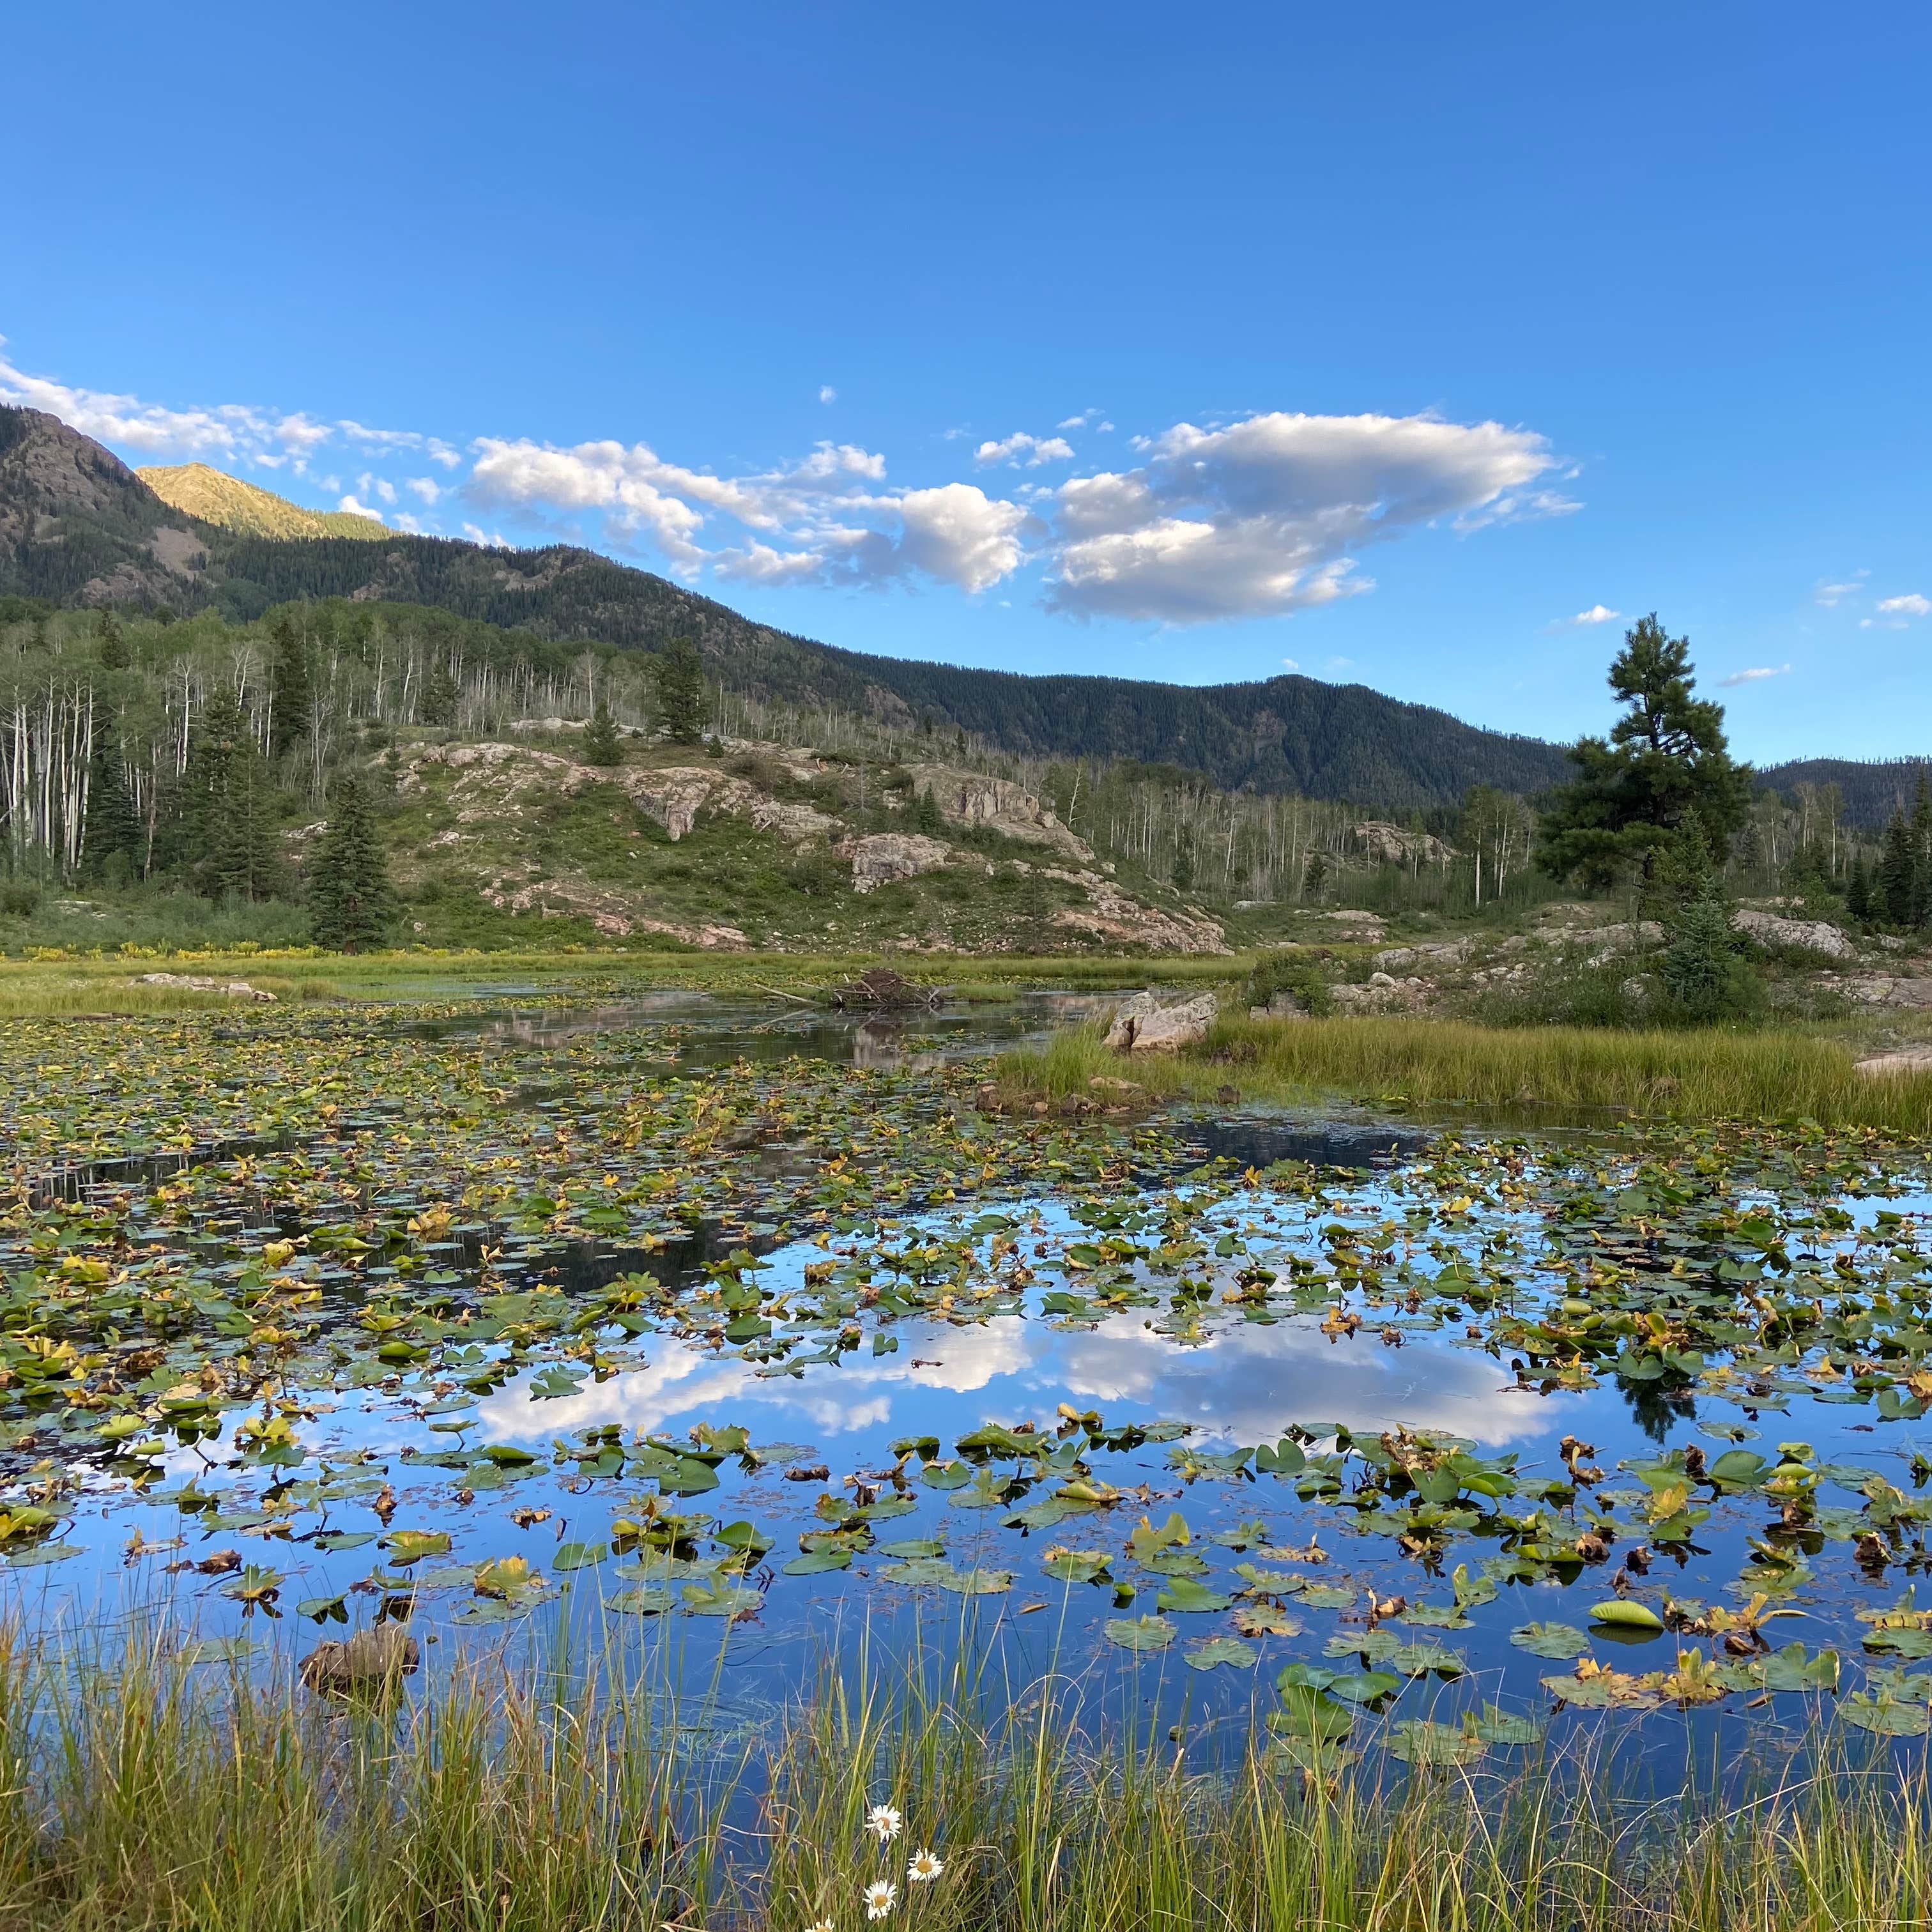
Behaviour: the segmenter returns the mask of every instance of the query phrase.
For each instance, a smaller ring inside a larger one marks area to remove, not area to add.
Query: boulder
[[[1468,958],[1474,950],[1474,941],[1466,938],[1456,940],[1384,950],[1373,956],[1372,964],[1378,970],[1391,973],[1420,965],[1442,966],[1460,964]]]
[[[1914,1009],[1932,1006],[1932,978],[1868,974],[1841,976],[1822,974],[1816,982],[1822,989],[1836,992],[1857,1005],[1898,1009]]]
[[[915,764],[908,766],[915,796],[930,796],[947,823],[982,828],[1016,840],[1046,845],[1082,865],[1091,863],[1094,855],[1090,848],[1070,831],[1039,798],[1018,784],[985,773],[934,764]]]
[[[916,834],[884,833],[868,835],[845,840],[833,849],[852,865],[854,890],[863,894],[883,885],[934,871],[947,865],[954,857],[953,848],[941,840]]]
[[[1932,1043],[1919,1043],[1862,1058],[1855,1064],[1854,1073],[1865,1078],[1886,1078],[1932,1076]]]
[[[347,1696],[392,1687],[404,1676],[414,1675],[420,1666],[420,1647],[400,1624],[386,1623],[356,1634],[346,1640],[324,1641],[302,1660],[298,1670],[302,1683],[319,1694]]]
[[[219,993],[228,997],[263,1003],[274,1003],[278,997],[272,992],[254,987],[246,980],[226,980],[209,976],[181,974],[158,971],[139,976],[135,983],[159,987]]]
[[[1171,1006],[1163,1005],[1153,992],[1147,992],[1134,995],[1117,1010],[1106,1038],[1107,1046],[1117,1052],[1176,1051],[1203,1041],[1217,1013],[1216,1001],[1212,993],[1200,994]]]
[[[1797,948],[1838,959],[1853,956],[1856,949],[1844,931],[1826,922],[1810,922],[1791,919],[1768,912],[1741,908],[1732,914],[1732,926],[1766,948]]]

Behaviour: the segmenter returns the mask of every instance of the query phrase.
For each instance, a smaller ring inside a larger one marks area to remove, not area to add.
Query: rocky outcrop
[[[1766,948],[1800,950],[1838,959],[1855,956],[1856,948],[1844,932],[1828,922],[1792,920],[1769,912],[1740,908],[1732,914],[1732,926]]]
[[[231,998],[261,1003],[274,1003],[278,997],[271,992],[256,988],[246,980],[226,980],[208,976],[180,974],[160,971],[140,975],[133,983],[162,988],[218,993]]]
[[[986,774],[938,764],[916,764],[908,766],[915,796],[930,796],[947,823],[987,830],[1019,841],[1048,846],[1070,860],[1090,865],[1095,856],[1090,847],[1076,836],[1037,797],[1016,783]]]
[[[1172,1005],[1164,1005],[1152,992],[1136,994],[1115,1011],[1106,1039],[1107,1047],[1116,1052],[1178,1051],[1204,1040],[1217,1014],[1216,1000],[1212,994],[1201,994]]]
[[[1359,1016],[1424,1011],[1434,1003],[1437,991],[1435,982],[1423,976],[1412,976],[1400,979],[1378,970],[1365,984],[1338,983],[1330,988],[1330,996],[1338,1012]]]
[[[1373,956],[1372,965],[1379,971],[1394,974],[1420,965],[1440,968],[1462,964],[1471,956],[1475,947],[1474,940],[1468,938],[1384,950]]]
[[[844,841],[833,848],[838,856],[850,861],[854,890],[864,894],[882,886],[936,870],[954,861],[956,850],[942,840],[916,834],[883,833],[863,836]]]
[[[1855,1005],[1869,1007],[1907,1010],[1932,1007],[1932,978],[1878,974],[1844,975],[1820,974],[1816,982],[1821,989],[1836,992]]]
[[[1919,1043],[1863,1058],[1855,1063],[1854,1072],[1864,1078],[1893,1078],[1932,1076],[1932,1043]]]
[[[1371,820],[1355,824],[1350,832],[1364,858],[1372,864],[1447,864],[1454,857],[1453,849],[1443,841],[1429,833],[1406,830],[1386,821]]]
[[[1078,886],[1088,896],[1086,907],[1064,907],[1052,914],[1052,924],[1106,944],[1190,954],[1222,953],[1228,951],[1222,926],[1196,909],[1183,908],[1172,913],[1133,899],[1111,881],[1089,870],[1070,871],[1051,867],[1041,868],[1042,876]]]

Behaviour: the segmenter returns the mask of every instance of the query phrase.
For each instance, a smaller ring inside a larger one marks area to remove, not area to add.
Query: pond
[[[16,1200],[0,1232],[0,1588],[7,1612],[67,1643],[162,1603],[196,1654],[282,1669],[314,1641],[385,1618],[453,1646],[622,1640],[753,1720],[842,1648],[992,1644],[1018,1684],[1055,1665],[1094,1704],[1232,1738],[1271,1718],[1280,1753],[1313,1762],[1369,1750],[1455,1762],[1615,1726],[1635,1765],[1775,1758],[1822,1718],[1880,1740],[1927,1730],[1932,1616],[1913,1597],[1932,1502],[1920,1420],[1932,1390],[1932,1281],[1922,1154],[1862,1136],[1747,1126],[1522,1135],[1405,1125],[1351,1110],[1014,1120],[976,1112],[975,1057],[1084,1010],[1061,999],[919,1015],[902,1029],[682,995],[542,1010],[478,1000],[426,1014],[374,1010],[12,1028],[0,1078]]]

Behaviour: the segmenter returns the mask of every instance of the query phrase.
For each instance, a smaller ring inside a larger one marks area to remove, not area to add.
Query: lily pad
[[[1192,1646],[1184,1654],[1184,1661],[1192,1669],[1205,1671],[1220,1666],[1252,1669],[1258,1660],[1259,1653],[1250,1646],[1232,1637],[1214,1638]]]
[[[1109,1618],[1102,1627],[1109,1642],[1132,1652],[1148,1652],[1163,1648],[1171,1644],[1178,1634],[1178,1627],[1161,1616],[1144,1615],[1138,1618]]]

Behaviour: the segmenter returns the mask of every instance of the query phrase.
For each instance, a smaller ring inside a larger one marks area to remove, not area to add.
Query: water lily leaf
[[[721,1580],[714,1582],[697,1579],[680,1586],[683,1607],[694,1614],[722,1616],[734,1619],[754,1614],[763,1608],[764,1596],[755,1589]]]
[[[1329,1585],[1312,1585],[1305,1586],[1299,1593],[1298,1601],[1310,1609],[1341,1610],[1352,1606],[1358,1594],[1353,1588]]]
[[[317,1532],[308,1539],[313,1546],[327,1552],[334,1552],[356,1549],[376,1540],[378,1532],[332,1530]]]
[[[1060,1581],[1072,1583],[1088,1583],[1111,1580],[1108,1574],[1112,1556],[1106,1551],[1084,1552],[1064,1549],[1049,1551],[1041,1564],[1046,1574]]]
[[[782,1574],[794,1576],[809,1575],[845,1570],[850,1567],[854,1553],[848,1549],[830,1549],[811,1551],[790,1560],[781,1567]]]
[[[926,1463],[919,1472],[918,1480],[926,1486],[943,1492],[962,1488],[973,1480],[974,1472],[970,1465],[960,1460]]]
[[[1529,1715],[1506,1713],[1494,1703],[1486,1703],[1471,1725],[1475,1733],[1491,1744],[1507,1747],[1528,1746],[1541,1741],[1546,1726]]]
[[[1768,1465],[1764,1457],[1748,1450],[1734,1448],[1717,1456],[1708,1466],[1708,1478],[1718,1487],[1727,1491],[1743,1491],[1756,1486]]]
[[[452,1538],[447,1532],[406,1530],[392,1532],[384,1541],[392,1562],[400,1568],[415,1564],[427,1556],[447,1553],[452,1547]]]
[[[1186,1613],[1217,1612],[1228,1609],[1232,1598],[1208,1588],[1192,1577],[1174,1578],[1156,1594],[1156,1606],[1160,1610]]]
[[[608,1544],[572,1540],[558,1546],[550,1559],[550,1568],[558,1573],[568,1573],[604,1562],[610,1552]]]
[[[1440,1645],[1422,1640],[1396,1646],[1382,1660],[1390,1668],[1411,1678],[1434,1672],[1451,1677],[1462,1674],[1466,1666],[1460,1654]]]
[[[1237,1630],[1246,1636],[1294,1636],[1300,1634],[1303,1627],[1297,1618],[1268,1604],[1238,1603],[1232,1610],[1232,1619]]]
[[[527,1613],[542,1599],[541,1592],[508,1597],[477,1598],[465,1604],[452,1616],[452,1622],[464,1625],[482,1625],[510,1622]]]
[[[1378,1700],[1400,1689],[1405,1680],[1400,1676],[1388,1671],[1373,1670],[1369,1671],[1340,1673],[1332,1678],[1326,1688],[1328,1695],[1346,1702],[1365,1705]]]
[[[1468,1620],[1460,1604],[1442,1604],[1425,1603],[1411,1604],[1398,1614],[1398,1621],[1417,1626],[1453,1628],[1468,1628]]]
[[[1423,1720],[1412,1720],[1394,1726],[1386,1746],[1392,1754],[1413,1765],[1438,1766],[1468,1764],[1480,1759],[1488,1750],[1488,1741],[1475,1729]]]
[[[1184,1661],[1192,1669],[1204,1671],[1222,1666],[1246,1669],[1253,1668],[1259,1654],[1252,1646],[1233,1638],[1222,1637],[1209,1640],[1190,1647],[1184,1654]]]
[[[10,1553],[4,1558],[4,1568],[22,1569],[58,1562],[84,1554],[82,1547],[68,1542],[51,1542],[29,1546]]]
[[[673,1592],[662,1586],[652,1584],[628,1588],[603,1599],[604,1609],[620,1614],[656,1615],[667,1612],[676,1606],[678,1599]]]
[[[1612,1629],[1655,1634],[1661,1633],[1665,1628],[1660,1618],[1646,1605],[1630,1600],[1612,1598],[1592,1606],[1590,1614],[1594,1622]]]
[[[1334,1741],[1348,1736],[1355,1720],[1348,1708],[1322,1690],[1304,1684],[1291,1684],[1280,1688],[1280,1708],[1270,1714],[1267,1721],[1269,1729],[1286,1738]]]
[[[902,1561],[920,1558],[932,1558],[943,1556],[944,1547],[943,1541],[937,1538],[906,1538],[878,1545],[878,1555]]]
[[[1144,1615],[1137,1618],[1108,1618],[1102,1628],[1108,1640],[1122,1648],[1136,1652],[1148,1652],[1162,1648],[1172,1643],[1178,1633],[1178,1627],[1162,1616]]]
[[[1932,1714],[1924,1702],[1906,1702],[1884,1696],[1874,1696],[1863,1693],[1853,1693],[1839,1704],[1837,1712],[1841,1721],[1856,1728],[1880,1734],[1903,1736],[1922,1736],[1932,1729]]]

